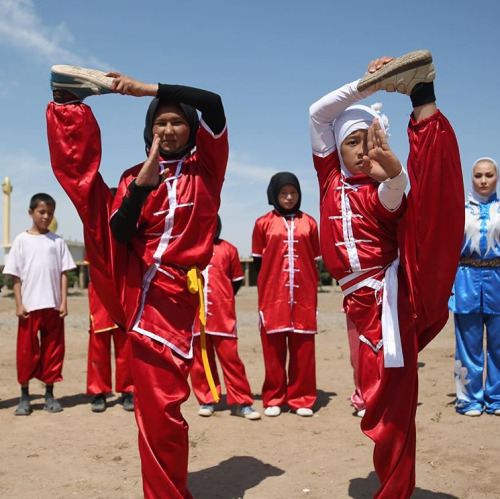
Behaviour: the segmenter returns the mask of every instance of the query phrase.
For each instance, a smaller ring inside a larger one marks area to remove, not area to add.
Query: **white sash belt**
[[[384,358],[384,364],[385,368],[403,367],[404,363],[398,317],[398,274],[399,258],[396,258],[386,270],[384,279],[382,309],[382,331]]]

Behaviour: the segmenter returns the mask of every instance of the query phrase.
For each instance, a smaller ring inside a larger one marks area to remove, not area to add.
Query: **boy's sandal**
[[[44,410],[51,413],[55,413],[63,411],[63,409],[60,403],[54,398],[50,398],[48,399],[47,399],[45,404],[44,406]]]
[[[31,414],[31,409],[29,400],[24,400],[19,403],[19,404],[14,413],[17,416],[27,416]]]

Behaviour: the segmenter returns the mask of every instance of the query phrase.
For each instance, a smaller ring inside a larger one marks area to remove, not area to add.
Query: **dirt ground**
[[[378,487],[371,460],[372,444],[359,430],[359,418],[355,417],[348,398],[353,388],[344,316],[340,311],[341,295],[335,287],[319,294],[319,333],[317,337],[317,376],[318,400],[313,418],[301,418],[293,413],[284,413],[278,418],[266,418],[253,422],[232,415],[223,402],[212,418],[201,418],[196,413],[198,404],[192,395],[184,406],[183,412],[190,425],[189,487],[194,497],[210,499],[325,498],[370,498]],[[141,498],[142,489],[135,420],[132,413],[126,413],[113,395],[106,413],[95,414],[90,411],[90,398],[85,395],[88,311],[86,291],[72,290],[69,301],[70,314],[66,322],[66,353],[63,382],[56,386],[55,392],[65,409],[59,414],[49,414],[42,410],[44,388],[38,380],[31,383],[33,413],[28,417],[14,417],[19,395],[15,368],[16,320],[13,301],[4,290],[0,297],[0,426],[2,430],[0,458],[0,496],[6,498]],[[500,454],[499,417],[485,415],[475,419],[455,414],[453,370],[454,338],[451,322],[420,356],[420,393],[417,420],[417,487],[414,498],[499,498],[498,461]],[[239,328],[239,349],[256,397],[255,408],[262,412],[260,390],[263,379],[262,353],[257,332],[256,288],[242,288],[237,297]]]

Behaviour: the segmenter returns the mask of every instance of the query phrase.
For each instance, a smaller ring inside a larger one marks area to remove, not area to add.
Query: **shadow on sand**
[[[357,478],[350,480],[349,490],[348,491],[349,497],[356,499],[371,499],[379,487],[380,483],[375,472],[371,472],[367,478]],[[445,493],[434,492],[417,487],[412,495],[412,499],[458,499],[458,496],[456,496]]]
[[[195,472],[189,473],[188,480],[188,486],[189,490],[194,497],[202,497],[205,499],[231,499],[244,497],[246,491],[254,487],[267,478],[284,474],[284,470],[265,463],[253,457],[247,456],[236,456],[224,461],[223,461],[216,466]]]

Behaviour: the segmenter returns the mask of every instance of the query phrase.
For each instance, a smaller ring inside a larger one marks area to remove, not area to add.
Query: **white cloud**
[[[272,175],[278,172],[276,168],[251,164],[247,163],[244,158],[236,154],[231,153],[228,164],[227,175],[227,179],[228,181],[237,183],[250,181],[252,183],[263,184],[267,185]]]
[[[91,65],[95,67],[110,67],[91,56],[82,54],[77,51],[71,50],[74,40],[66,25],[62,23],[57,26],[45,26],[36,12],[33,0],[0,0],[0,42],[5,45],[10,45],[30,56],[34,60],[42,64],[48,63],[69,63],[77,65]]]

